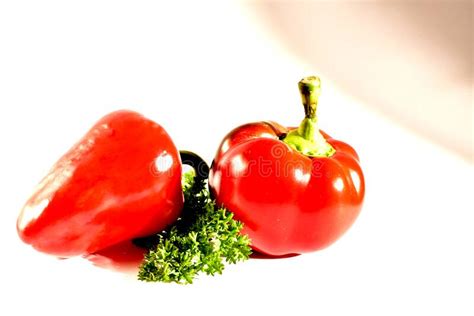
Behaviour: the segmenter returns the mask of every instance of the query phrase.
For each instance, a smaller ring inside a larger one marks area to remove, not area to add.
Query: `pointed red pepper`
[[[180,154],[167,133],[160,125],[135,112],[124,110],[109,114],[97,122],[78,143],[73,146],[53,167],[24,206],[17,222],[17,230],[22,240],[40,251],[62,257],[89,254],[130,239],[150,235],[160,231],[177,219],[183,206],[183,196],[181,186],[181,165]],[[197,157],[185,152],[183,157],[189,161]],[[205,172],[202,164],[197,171]]]
[[[244,223],[243,233],[248,235],[255,250],[273,256],[304,253],[321,249],[330,245],[346,232],[356,219],[361,209],[365,191],[364,178],[357,154],[353,148],[346,143],[336,140],[319,130],[317,122],[316,111],[320,89],[320,80],[316,77],[308,77],[298,82],[306,115],[299,128],[286,128],[274,122],[260,122],[243,125],[231,131],[222,141],[212,165],[209,180],[211,191],[219,204],[224,206],[234,213],[236,218]]]

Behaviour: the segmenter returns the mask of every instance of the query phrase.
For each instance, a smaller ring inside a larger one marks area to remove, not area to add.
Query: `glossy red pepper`
[[[260,122],[243,125],[231,131],[222,141],[212,165],[209,180],[211,191],[218,203],[226,207],[235,214],[235,218],[245,223],[242,233],[249,235],[254,249],[265,254],[276,256],[304,253],[324,248],[336,241],[353,223],[361,210],[365,192],[364,179],[358,156],[354,149],[347,144],[331,138],[317,127],[316,108],[320,89],[319,78],[309,77],[302,80],[299,84],[306,115],[299,128],[286,128],[274,122]]]
[[[69,150],[53,167],[23,208],[17,222],[17,230],[22,240],[40,251],[62,257],[93,253],[132,238],[147,236],[160,231],[177,219],[183,206],[183,196],[181,186],[181,165],[179,153],[166,131],[158,124],[135,112],[124,110],[109,114],[97,122],[82,139]]]

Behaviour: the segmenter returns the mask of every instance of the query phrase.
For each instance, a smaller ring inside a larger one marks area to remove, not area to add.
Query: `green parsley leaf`
[[[195,182],[193,171],[183,175],[183,190],[185,201],[181,218],[169,229],[157,235],[153,242],[148,241],[149,252],[145,257],[140,267],[138,275],[138,280],[149,281],[176,282],[182,284],[191,284],[200,271],[210,275],[221,274],[225,267],[225,262],[234,264],[248,259],[251,253],[250,242],[248,237],[239,233],[242,228],[242,223],[234,219],[232,213],[221,207],[217,207],[215,203],[210,197],[206,181]]]

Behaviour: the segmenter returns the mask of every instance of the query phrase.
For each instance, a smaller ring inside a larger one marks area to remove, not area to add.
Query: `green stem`
[[[317,114],[316,114],[319,96],[320,96],[321,88],[320,79],[315,76],[310,76],[302,79],[298,84],[303,105],[305,112],[305,117],[298,128],[290,131],[283,141],[293,148],[305,155],[313,157],[327,157],[331,156],[335,153],[335,149],[327,142],[319,131]]]
[[[309,76],[311,77],[306,77],[300,80],[298,84],[302,101],[304,107],[305,113],[305,118],[312,118],[316,119],[316,113],[318,102],[319,97],[321,92],[321,86],[320,79],[315,76]]]

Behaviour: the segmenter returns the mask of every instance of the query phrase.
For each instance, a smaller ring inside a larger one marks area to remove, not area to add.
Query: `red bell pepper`
[[[317,122],[316,111],[320,89],[320,82],[318,77],[309,77],[299,81],[299,85],[306,116],[298,128],[286,128],[274,122],[260,122],[243,125],[231,131],[223,140],[214,159],[209,179],[211,191],[219,205],[223,205],[235,214],[235,218],[245,223],[242,232],[250,237],[252,248],[262,253],[274,256],[304,253],[324,248],[336,241],[353,224],[361,209],[365,193],[364,179],[358,156],[354,149],[346,143],[336,140],[319,130]]]
[[[62,257],[89,254],[130,239],[150,235],[160,231],[177,219],[183,206],[183,197],[181,185],[181,165],[179,153],[166,131],[158,124],[135,112],[124,110],[109,114],[97,122],[82,139],[69,150],[53,167],[23,208],[17,222],[17,230],[22,240],[40,251]],[[186,163],[193,164],[202,176],[206,176],[205,164],[191,153],[183,152]]]

